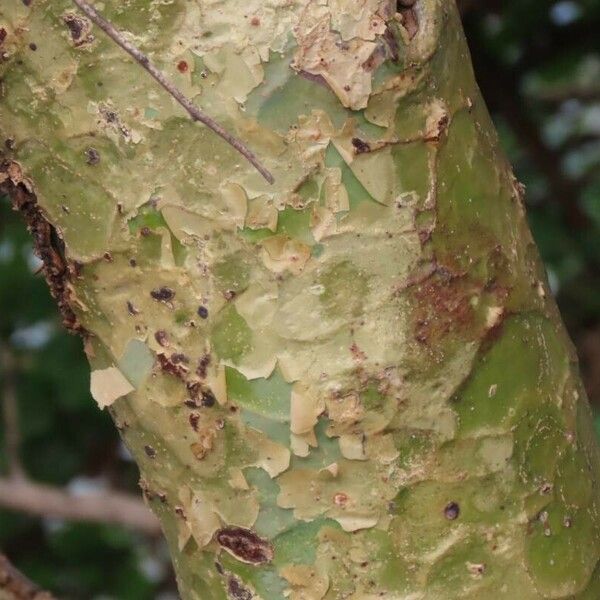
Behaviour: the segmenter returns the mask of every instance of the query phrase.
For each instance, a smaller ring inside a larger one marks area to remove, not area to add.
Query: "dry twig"
[[[0,479],[0,506],[10,509],[48,518],[57,518],[74,521],[87,521],[117,524],[151,535],[159,535],[161,531],[158,519],[142,501],[132,495],[113,491],[76,495],[54,487],[25,480],[15,479]]]

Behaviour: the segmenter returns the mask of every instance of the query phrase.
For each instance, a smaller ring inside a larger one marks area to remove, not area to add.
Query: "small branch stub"
[[[245,157],[271,185],[274,181],[274,177],[261,163],[256,156],[242,141],[235,137],[217,122],[194,105],[192,101],[183,94],[178,88],[174,86],[156,66],[152,64],[147,56],[131,43],[109,22],[84,0],[73,0],[74,4],[96,25],[101,29],[119,46],[137,61],[190,115],[193,121],[201,122],[218,135]]]

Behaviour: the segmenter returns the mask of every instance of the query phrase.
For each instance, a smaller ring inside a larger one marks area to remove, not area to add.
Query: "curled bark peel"
[[[202,94],[203,105],[259,151],[276,176],[270,187],[227,144],[180,118],[167,94],[158,93],[110,44],[64,22],[69,3],[11,1],[0,12],[5,31],[0,127],[9,143],[3,179],[14,198],[22,184],[61,240],[64,265],[76,265],[65,300],[86,336],[94,397],[110,411],[142,471],[142,487],[169,540],[183,598],[360,599],[598,598],[599,590],[600,523],[598,489],[599,457],[587,404],[570,346],[551,298],[524,216],[522,191],[501,151],[473,77],[455,6],[440,0],[353,2],[349,1],[266,3],[221,0],[210,6],[181,1],[157,5],[133,18],[115,2],[106,2],[105,17],[130,32],[188,95]]]

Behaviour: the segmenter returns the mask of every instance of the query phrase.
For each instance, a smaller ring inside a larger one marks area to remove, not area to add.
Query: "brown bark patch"
[[[465,276],[456,274],[442,267],[437,267],[435,271],[425,280],[416,285],[414,289],[415,311],[415,339],[422,343],[430,345],[451,333],[469,330],[475,319],[475,315],[471,300],[473,294],[477,288],[467,280]]]
[[[233,600],[253,600],[253,593],[242,584],[239,579],[233,576],[230,576],[227,583],[227,589],[229,598]]]
[[[219,530],[215,535],[217,542],[239,560],[243,562],[256,565],[268,563],[273,559],[274,551],[270,542],[260,537],[251,530],[238,527],[227,527]]]

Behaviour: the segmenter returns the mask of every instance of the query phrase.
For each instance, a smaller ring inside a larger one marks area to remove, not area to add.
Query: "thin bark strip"
[[[227,123],[274,168],[275,182],[271,186],[224,141],[180,118],[169,94],[139,77],[139,65],[122,59],[111,42],[90,36],[91,23],[70,11],[70,0],[6,1],[0,8],[0,26],[4,28],[0,130],[10,140],[0,167],[0,183],[31,228],[47,277],[68,325],[84,335],[94,399],[108,410],[141,469],[143,493],[166,531],[183,600],[377,600],[484,600],[595,600],[600,597],[600,454],[576,361],[553,300],[526,221],[522,188],[505,159],[474,79],[456,5],[445,0],[339,0],[274,2],[226,0],[206,2],[138,0],[135,17],[115,0],[106,1],[102,14],[119,30],[130,32],[189,98],[198,96],[214,118]]]

